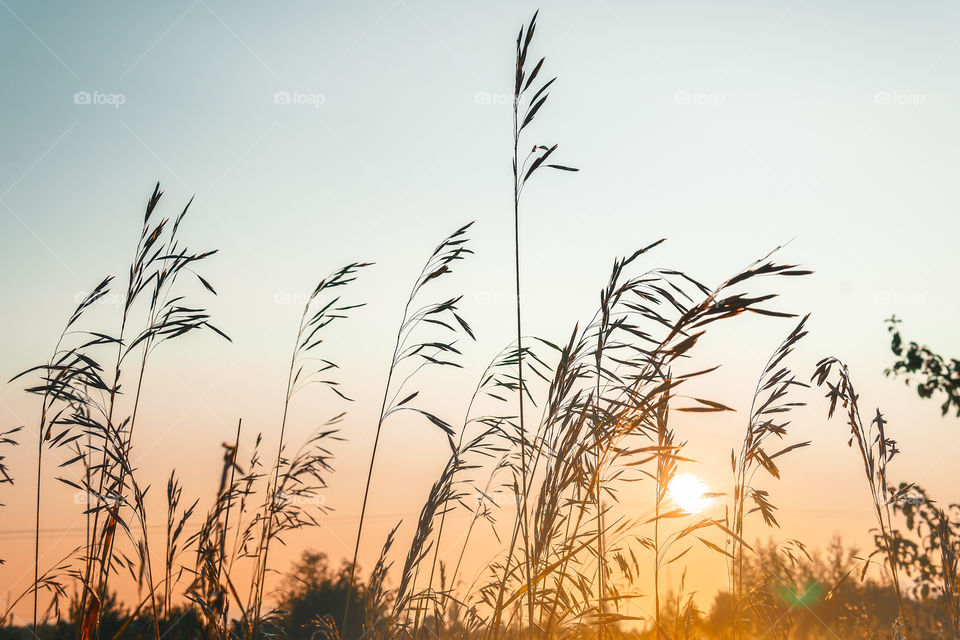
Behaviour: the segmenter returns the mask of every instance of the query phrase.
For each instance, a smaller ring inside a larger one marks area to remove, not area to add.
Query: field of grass
[[[255,433],[238,421],[234,442],[224,444],[218,491],[205,501],[187,502],[176,470],[166,484],[167,513],[151,513],[130,453],[149,422],[137,414],[154,351],[188,334],[205,333],[210,340],[230,340],[204,306],[217,288],[201,274],[213,250],[191,250],[180,226],[191,208],[173,209],[157,186],[147,201],[128,273],[101,281],[68,318],[50,359],[14,378],[36,399],[36,423],[0,432],[0,488],[17,492],[36,484],[33,578],[30,588],[12,597],[0,615],[0,638],[142,638],[433,638],[448,639],[565,638],[960,638],[960,518],[956,507],[940,507],[917,486],[887,477],[898,448],[881,413],[859,396],[844,362],[828,356],[812,371],[796,370],[791,355],[807,334],[807,315],[786,309],[775,294],[781,281],[809,275],[809,269],[780,261],[776,249],[733,274],[710,274],[710,282],[658,264],[661,239],[614,260],[593,316],[575,324],[562,342],[525,334],[520,227],[527,185],[546,171],[577,172],[556,144],[531,133],[556,79],[536,52],[536,14],[517,34],[514,69],[512,174],[514,235],[504,249],[514,264],[516,300],[508,309],[516,337],[508,345],[489,345],[490,359],[457,421],[442,418],[424,400],[425,371],[460,367],[461,344],[479,339],[460,310],[461,296],[438,296],[438,283],[455,287],[458,264],[471,258],[471,222],[465,221],[438,242],[416,275],[398,323],[380,410],[355,532],[353,558],[336,568],[324,554],[305,550],[294,572],[279,578],[274,556],[286,533],[318,526],[328,508],[319,497],[336,473],[332,444],[347,437],[338,427],[352,400],[338,380],[351,363],[327,360],[327,346],[364,306],[350,285],[369,271],[366,261],[343,265],[320,280],[306,302],[290,356],[282,421],[270,433]],[[850,434],[849,464],[861,468],[876,520],[871,549],[852,550],[839,542],[816,551],[796,539],[782,544],[757,543],[778,527],[776,498],[757,485],[765,477],[781,479],[781,460],[808,445],[790,426],[791,411],[812,399],[823,403],[822,416]],[[721,401],[687,394],[693,380],[714,375],[719,362],[705,362],[697,348],[706,332],[752,314],[793,323],[759,371],[739,450],[729,452],[729,484],[710,492],[685,472],[687,435],[676,430],[675,415],[732,411]],[[424,501],[412,538],[390,533],[378,562],[365,570],[357,563],[370,495],[378,491],[373,472],[390,452],[379,449],[381,431],[399,413],[414,414],[446,437],[450,452]],[[53,566],[40,562],[45,489],[59,481],[86,495],[84,545]],[[724,559],[728,581],[709,607],[698,606],[684,583],[664,585],[666,570],[682,570],[696,549]],[[306,442],[287,438],[287,411],[299,396],[324,388],[331,413]],[[503,544],[474,580],[462,570],[464,558],[477,555],[472,536],[484,528]],[[35,478],[14,485],[1,455],[15,445],[35,451]],[[88,311],[107,294],[122,297],[116,331],[92,324]],[[625,509],[620,499],[627,486],[647,497],[646,511]],[[118,600],[115,583],[122,578],[138,585],[138,600]],[[32,602],[33,625],[13,625],[10,612]],[[462,539],[456,563],[440,561],[441,543]],[[704,499],[724,503],[723,518],[700,513]],[[147,522],[167,524],[159,536]],[[68,462],[50,462],[52,449]],[[67,466],[81,482],[63,478]]]

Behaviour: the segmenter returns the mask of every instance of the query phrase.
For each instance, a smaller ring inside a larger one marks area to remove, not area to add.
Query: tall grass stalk
[[[896,441],[889,437],[886,428],[887,423],[879,409],[876,410],[874,418],[867,423],[861,418],[858,395],[855,391],[847,366],[837,359],[830,357],[820,361],[812,378],[818,387],[826,386],[829,403],[828,418],[833,416],[838,406],[845,410],[846,419],[851,435],[848,441],[848,447],[856,444],[870,491],[877,524],[883,544],[877,551],[884,553],[890,573],[898,607],[898,617],[894,622],[895,635],[900,638],[909,639],[910,625],[906,614],[901,587],[898,554],[898,545],[893,534],[892,518],[890,505],[903,497],[903,493],[913,485],[908,485],[899,491],[890,487],[887,477],[887,466],[899,452]],[[830,380],[835,371],[835,383]],[[869,565],[865,563],[864,573]]]
[[[258,637],[258,633],[266,579],[270,546],[274,536],[274,521],[277,510],[277,501],[283,499],[278,493],[288,415],[291,402],[294,396],[303,385],[318,383],[328,388],[345,400],[350,400],[338,388],[336,380],[316,377],[337,368],[336,364],[323,358],[319,367],[312,371],[307,369],[308,360],[323,343],[323,330],[332,323],[345,318],[348,312],[363,305],[359,304],[344,305],[339,295],[326,302],[322,297],[331,291],[347,285],[356,279],[358,271],[372,263],[352,263],[343,267],[318,283],[305,303],[290,360],[275,462],[273,466],[273,475],[263,507],[262,533],[257,551],[252,604],[254,623],[252,631],[253,638]]]
[[[94,516],[95,549],[100,557],[92,572],[96,574],[97,628],[101,614],[100,605],[108,595],[108,582],[113,560],[117,526],[129,530],[119,511],[128,504],[141,532],[140,540],[133,541],[141,566],[141,573],[145,573],[153,612],[155,635],[159,638],[158,614],[146,517],[142,491],[134,478],[130,458],[149,356],[159,344],[200,329],[208,329],[229,340],[227,336],[214,326],[204,309],[184,306],[184,297],[175,290],[181,273],[192,273],[206,290],[215,295],[213,287],[194,270],[196,264],[212,255],[216,251],[191,252],[180,244],[178,232],[192,202],[188,202],[171,225],[165,217],[153,226],[151,217],[162,196],[158,183],[147,205],[141,235],[129,273],[114,369],[114,377],[105,414],[104,431],[96,496],[107,501],[103,509],[107,514],[102,529],[98,528],[99,507]],[[130,416],[118,424],[115,416],[123,368],[127,359],[133,356],[138,348],[141,354],[135,370],[135,385]],[[126,333],[137,304],[144,296],[146,309],[143,328],[127,342]],[[125,497],[128,477],[130,481],[132,502]]]
[[[355,581],[356,566],[381,433],[386,420],[393,414],[403,411],[413,411],[420,414],[445,434],[453,450],[453,427],[431,412],[407,405],[419,396],[420,389],[408,393],[408,384],[426,366],[460,367],[456,362],[447,358],[461,354],[454,345],[461,330],[472,338],[473,333],[469,325],[457,312],[457,305],[462,295],[439,302],[429,302],[418,308],[413,305],[419,301],[418,294],[431,282],[452,272],[454,264],[473,252],[465,246],[468,241],[466,233],[473,223],[462,226],[437,245],[418,276],[405,304],[388,371],[367,474],[351,564],[347,597],[340,629],[345,632],[349,619],[349,608]],[[438,327],[447,332],[446,338],[422,338],[417,331],[425,326]],[[395,374],[399,380],[399,367],[408,364],[410,369],[398,384],[394,384]]]
[[[51,358],[45,366],[29,369],[13,378],[11,382],[26,374],[41,370],[43,380],[40,386],[29,388],[28,392],[42,395],[40,415],[37,432],[36,483],[35,504],[33,606],[33,632],[36,637],[38,620],[39,572],[39,542],[42,495],[42,471],[44,443],[51,440],[53,426],[59,422],[63,414],[79,397],[75,384],[81,384],[85,376],[100,378],[95,369],[82,360],[79,349],[63,349],[63,345],[72,327],[81,317],[88,308],[108,293],[110,278],[106,278],[82,300],[71,316],[57,341]],[[4,470],[3,478],[6,482],[10,478]],[[58,402],[62,407],[58,412],[54,407]]]
[[[536,633],[534,613],[535,586],[532,582],[530,559],[530,529],[527,496],[529,486],[524,399],[523,344],[520,258],[520,204],[523,187],[536,170],[542,166],[569,171],[577,171],[570,167],[544,163],[556,149],[557,145],[550,147],[537,144],[521,163],[519,150],[522,130],[530,124],[549,96],[546,90],[557,78],[552,79],[540,85],[527,103],[521,120],[521,102],[537,78],[546,59],[542,57],[530,71],[526,65],[529,48],[535,31],[538,12],[535,12],[528,26],[521,28],[516,40],[516,56],[512,116],[513,152],[512,165],[513,185],[514,259],[515,293],[516,341],[518,354],[517,373],[520,388],[517,392],[520,453],[520,487],[519,506],[521,535],[523,543],[523,565],[527,588],[527,614],[532,633]]]
[[[467,404],[459,437],[448,464],[453,470],[450,481],[453,482],[457,473],[479,466],[479,462],[471,465],[465,458],[468,453],[475,452],[482,457],[492,457],[497,450],[488,438],[501,430],[504,423],[511,421],[514,416],[473,416],[474,406],[483,395],[501,402],[507,401],[500,393],[515,391],[530,394],[526,387],[521,387],[520,375],[512,376],[512,370],[521,357],[520,350],[510,346],[500,351],[483,371]],[[439,507],[440,521],[434,545],[427,588],[427,593],[433,596],[433,585],[439,560],[439,553],[450,504],[467,496],[462,492],[448,492]],[[460,556],[451,578],[451,586],[455,585],[461,561],[471,537],[475,524],[481,513],[481,504],[487,493],[486,489],[475,494],[477,506],[463,539]],[[450,594],[436,594],[435,618],[436,634],[440,635],[441,617]],[[473,424],[479,424],[485,427],[484,431],[468,443],[464,441],[468,431]],[[543,364],[532,351],[527,348],[528,355],[537,363]],[[503,467],[498,464],[491,476],[491,480],[497,471]],[[533,372],[542,376],[534,367]]]
[[[171,293],[180,272],[192,272],[207,291],[215,293],[209,283],[193,271],[194,265],[215,252],[192,253],[178,243],[178,230],[190,203],[170,225],[166,218],[155,224],[150,219],[162,196],[158,183],[148,201],[142,229],[130,270],[118,337],[97,331],[80,329],[76,326],[87,309],[107,293],[111,278],[104,279],[73,313],[49,363],[21,373],[40,372],[41,383],[27,390],[43,396],[39,445],[68,449],[74,455],[60,466],[84,465],[82,480],[60,479],[68,485],[85,493],[92,505],[86,512],[93,515],[84,557],[83,588],[78,609],[81,639],[98,634],[102,604],[107,596],[109,576],[115,569],[113,548],[118,524],[134,548],[137,566],[126,563],[141,587],[145,579],[153,612],[155,636],[159,637],[156,585],[152,571],[143,494],[132,475],[130,460],[132,440],[149,355],[158,344],[204,327],[226,337],[212,325],[204,309],[184,306],[183,296]],[[125,361],[139,349],[140,356],[130,416],[121,421],[115,417]],[[105,382],[96,351],[116,345],[112,384]],[[143,329],[131,338],[126,337],[133,312],[141,298],[146,298]],[[129,523],[120,511],[129,506],[134,521]],[[38,474],[42,466],[42,450],[38,452]],[[67,336],[78,344],[65,347]],[[78,440],[87,435],[87,443],[83,448]],[[129,524],[136,524],[138,531],[135,535]]]
[[[746,505],[748,497],[754,505],[750,512],[759,512],[768,528],[780,526],[775,516],[776,506],[770,502],[768,491],[752,487],[753,477],[761,468],[774,478],[779,479],[780,473],[776,459],[795,450],[808,446],[810,442],[806,441],[787,446],[774,452],[768,452],[766,445],[771,436],[775,436],[777,442],[782,440],[790,423],[786,418],[790,411],[806,403],[788,400],[793,388],[809,386],[797,379],[784,362],[807,333],[805,326],[810,315],[804,317],[778,347],[766,363],[755,389],[750,409],[748,426],[738,456],[731,449],[731,463],[734,480],[732,529],[736,535],[730,538],[730,584],[733,595],[733,632],[735,640],[741,638],[744,595],[744,548]]]

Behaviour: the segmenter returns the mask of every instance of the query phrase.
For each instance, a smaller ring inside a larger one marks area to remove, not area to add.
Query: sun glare
[[[712,501],[707,485],[698,477],[692,474],[677,474],[670,482],[668,486],[669,496],[680,509],[692,514],[700,513],[709,506]]]

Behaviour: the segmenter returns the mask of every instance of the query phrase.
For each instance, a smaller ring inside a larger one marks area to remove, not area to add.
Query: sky
[[[325,503],[336,511],[300,542],[339,558],[348,556],[393,337],[407,292],[429,251],[446,234],[469,220],[475,254],[453,277],[479,341],[464,348],[464,372],[436,379],[429,399],[442,415],[458,416],[481,368],[511,338],[512,234],[509,97],[515,31],[540,7],[534,54],[547,56],[545,73],[560,76],[531,134],[581,172],[545,175],[526,191],[520,232],[526,332],[563,341],[577,321],[589,319],[613,259],[666,236],[648,265],[681,268],[712,285],[781,244],[780,258],[812,268],[816,275],[778,285],[777,309],[811,314],[810,334],[796,353],[795,368],[806,373],[826,354],[847,361],[868,407],[881,405],[902,448],[895,477],[917,481],[945,503],[956,499],[957,422],[882,372],[891,362],[884,318],[901,316],[906,333],[950,355],[960,352],[953,253],[960,226],[955,176],[960,168],[960,7],[950,2],[634,2],[416,1],[259,3],[194,0],[155,3],[0,1],[0,292],[0,379],[45,360],[77,299],[108,274],[123,274],[134,247],[144,204],[157,180],[165,190],[160,210],[170,216],[196,195],[184,232],[192,247],[220,249],[203,272],[220,293],[209,307],[234,343],[195,335],[159,353],[150,372],[134,456],[142,475],[159,489],[175,465],[195,498],[209,499],[219,478],[220,443],[231,439],[239,418],[275,445],[289,357],[303,297],[328,272],[351,260],[372,260],[352,292],[367,302],[329,347],[353,396]],[[791,428],[814,444],[785,463],[784,480],[770,486],[781,507],[782,535],[822,546],[834,532],[862,547],[872,524],[868,494],[841,422],[828,422],[816,391]],[[787,321],[751,318],[720,332],[704,345],[702,361],[725,363],[709,390],[739,413],[685,421],[680,429],[711,488],[726,484],[728,452],[742,434],[747,404],[765,359],[793,326]],[[444,462],[445,441],[426,424],[399,420],[385,430],[360,561],[370,567],[388,530],[402,517],[408,535],[430,483]],[[0,491],[0,538],[7,564],[0,566],[0,603],[29,584],[36,401],[17,382],[0,387],[0,426],[26,425],[24,443],[6,457],[17,483]],[[70,493],[51,484],[44,505],[42,562],[52,563],[82,540],[81,520]],[[341,408],[334,398],[318,393],[297,399],[290,438],[301,438]],[[96,313],[115,323],[117,302],[109,297]],[[702,585],[723,572],[704,566]],[[624,500],[644,510],[643,492]]]

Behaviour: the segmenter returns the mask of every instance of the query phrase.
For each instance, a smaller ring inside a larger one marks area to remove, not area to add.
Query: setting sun
[[[709,506],[712,501],[709,489],[702,479],[692,474],[678,474],[669,482],[668,489],[670,497],[678,507],[692,514],[700,513]]]

